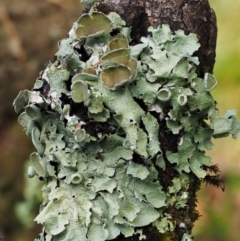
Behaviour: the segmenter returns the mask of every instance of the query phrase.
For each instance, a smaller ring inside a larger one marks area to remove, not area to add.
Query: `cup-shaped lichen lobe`
[[[102,13],[98,12],[94,12],[91,14],[83,14],[77,22],[78,25],[75,32],[77,38],[79,39],[83,37],[88,37],[88,36],[103,32],[107,32],[106,33],[110,32],[111,28],[112,28],[111,23],[111,21]]]
[[[178,101],[179,105],[183,105],[182,106],[186,104],[187,102],[187,96],[183,94],[182,94],[178,96]]]
[[[85,130],[83,129],[77,129],[74,134],[75,136],[75,140],[79,142],[83,141],[86,135]]]
[[[114,37],[109,44],[109,47],[111,51],[119,49],[127,49],[129,46],[128,42],[127,37],[122,34],[118,34],[117,37]]]
[[[157,94],[157,98],[161,101],[168,101],[171,97],[171,91],[167,88],[163,88],[159,90]]]
[[[31,178],[32,178],[36,175],[36,171],[34,167],[30,166],[29,165],[28,170],[27,174],[28,172],[28,177]]]
[[[78,81],[74,82],[71,86],[72,92],[71,91],[71,96],[74,102],[78,103],[83,102],[87,102],[87,101],[89,97],[88,90],[88,86],[82,81]]]
[[[111,67],[103,70],[101,76],[101,78],[104,84],[110,89],[114,89],[114,87],[123,83],[129,80],[130,76],[131,76],[131,72],[127,67],[123,66],[120,66],[116,67]]]
[[[32,153],[30,157],[31,160],[34,167],[36,171],[40,176],[45,177],[46,173],[45,166],[44,167],[44,162],[38,153]]]
[[[215,77],[209,73],[205,73],[204,80],[204,82],[206,90],[210,91],[214,89],[216,87],[217,83],[217,81]]]
[[[28,115],[31,120],[38,120],[41,116],[40,109],[35,105],[28,105],[26,108],[26,114]]]
[[[101,60],[104,61],[109,60],[107,61],[111,61],[118,62],[120,64],[124,65],[128,65],[127,64],[130,59],[130,54],[131,50],[127,48],[119,48],[121,49],[117,49],[110,52],[103,56],[102,56]]]

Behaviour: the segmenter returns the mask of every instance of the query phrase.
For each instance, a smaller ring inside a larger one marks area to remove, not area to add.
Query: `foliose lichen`
[[[171,232],[178,226],[184,230],[183,240],[192,240],[186,224],[172,222],[172,216],[168,212],[169,208],[182,209],[188,205],[190,178],[191,174],[201,180],[207,175],[207,168],[212,165],[210,158],[205,155],[205,149],[210,150],[213,146],[211,137],[223,137],[231,133],[235,139],[240,131],[240,123],[236,120],[235,111],[228,111],[225,116],[219,117],[215,102],[209,91],[216,87],[216,78],[207,72],[204,79],[198,77],[196,73],[197,58],[192,55],[200,47],[196,34],[185,35],[181,29],[173,33],[167,24],[155,28],[149,27],[149,36],[141,38],[142,43],[131,47],[130,30],[124,26],[124,22],[117,13],[104,14],[93,10],[88,14],[83,14],[70,31],[69,37],[59,42],[59,50],[56,54],[56,61],[48,65],[37,80],[32,90],[21,91],[13,103],[16,113],[24,110],[19,117],[19,122],[31,138],[37,152],[31,154],[32,166],[29,170],[29,177],[36,175],[45,182],[42,189],[43,201],[40,212],[35,221],[43,225],[43,231],[35,240],[70,241],[97,241],[112,240],[121,234],[126,237],[138,234],[140,240],[145,238],[141,228],[151,224],[161,233]],[[162,177],[159,177],[159,170],[165,171],[169,164],[178,173],[167,186],[163,184]],[[89,4],[95,1],[85,1]]]

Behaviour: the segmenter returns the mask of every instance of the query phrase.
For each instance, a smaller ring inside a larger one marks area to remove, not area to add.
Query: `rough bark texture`
[[[195,54],[200,59],[200,64],[197,68],[198,74],[202,78],[206,72],[212,73],[215,60],[215,53],[217,33],[216,18],[214,12],[209,5],[208,0],[104,0],[97,6],[98,10],[107,13],[114,11],[120,14],[122,18],[126,21],[127,26],[132,26],[132,45],[138,43],[141,37],[149,34],[147,30],[150,25],[156,27],[162,24],[168,24],[173,31],[180,29],[184,30],[186,34],[191,33],[197,34],[201,47]],[[173,232],[168,232],[164,234],[159,233],[154,227],[150,226],[142,228],[144,233],[147,237],[146,241],[181,241],[185,232],[191,233],[195,221],[198,219],[199,215],[196,209],[196,205],[197,199],[196,194],[200,187],[200,180],[191,174],[189,189],[188,188],[189,198],[186,208],[177,209],[173,206],[169,207],[164,211],[171,214],[172,218],[171,221],[177,225]],[[180,176],[169,162],[164,172],[159,167],[159,181],[165,191],[167,191],[174,177]],[[159,136],[163,153],[167,150],[174,150],[176,147],[176,135],[161,136],[162,131]],[[121,235],[113,241],[139,241],[138,235],[126,238]],[[180,223],[185,223],[187,228],[181,228]],[[135,156],[136,162],[140,158]],[[163,125],[160,129],[164,129]]]
[[[217,33],[216,19],[214,11],[210,8],[208,0],[103,0],[99,6],[98,9],[104,12],[115,11],[120,14],[122,18],[127,22],[127,26],[132,26],[132,31],[133,43],[138,42],[141,36],[147,36],[147,28],[151,25],[156,27],[160,24],[168,24],[174,32],[179,29],[184,30],[186,34],[191,33],[197,34],[201,46],[199,50],[195,55],[199,57],[200,63],[198,67],[198,74],[202,77],[206,71],[212,74],[215,60],[215,53]]]

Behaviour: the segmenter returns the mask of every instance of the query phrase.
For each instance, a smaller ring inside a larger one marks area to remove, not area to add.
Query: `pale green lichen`
[[[223,117],[219,117],[212,97],[209,91],[215,87],[216,81],[212,75],[206,74],[204,80],[197,76],[195,65],[199,63],[197,58],[191,55],[200,47],[195,34],[185,35],[182,30],[172,33],[168,25],[148,29],[151,35],[143,38],[141,44],[130,46],[130,29],[123,27],[125,23],[116,13],[105,14],[93,11],[89,14],[84,14],[74,25],[67,38],[60,42],[55,63],[50,63],[37,81],[32,91],[21,91],[14,102],[15,112],[24,111],[19,118],[19,122],[30,136],[38,153],[31,154],[32,166],[29,170],[29,178],[38,175],[45,183],[42,190],[44,198],[40,213],[35,220],[43,225],[43,233],[35,240],[70,241],[97,241],[111,240],[122,234],[127,237],[137,234],[141,234],[139,239],[145,239],[138,228],[152,224],[162,233],[174,231],[176,224],[171,221],[172,216],[164,211],[170,206],[178,209],[187,206],[189,182],[189,173],[202,180],[206,175],[206,166],[211,166],[210,158],[205,155],[205,149],[212,149],[211,138],[232,134],[235,139],[240,132],[240,123],[236,120],[235,111],[230,111]],[[158,180],[158,168],[165,170],[168,161],[181,176],[172,179],[172,183],[165,192]],[[168,134],[178,136],[173,149],[168,145]],[[187,231],[182,240],[192,240]],[[97,1],[84,1],[90,5]],[[115,36],[112,31],[118,32]]]

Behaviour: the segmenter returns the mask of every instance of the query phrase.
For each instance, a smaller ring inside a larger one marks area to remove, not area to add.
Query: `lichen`
[[[172,208],[180,210],[189,205],[188,200],[190,195],[189,190],[193,176],[202,181],[207,174],[207,168],[212,166],[210,158],[205,155],[205,149],[212,149],[211,137],[223,137],[231,133],[235,139],[240,131],[240,124],[236,119],[234,111],[230,111],[223,117],[219,117],[216,108],[216,104],[209,91],[215,87],[216,79],[207,72],[204,79],[199,78],[196,73],[197,58],[192,55],[200,46],[195,34],[186,35],[180,30],[173,33],[167,24],[155,28],[149,27],[149,36],[141,38],[142,43],[131,47],[129,32],[124,26],[124,22],[115,12],[108,15],[92,10],[89,14],[84,14],[73,26],[68,38],[60,42],[55,63],[50,63],[40,75],[31,91],[25,90],[20,92],[14,102],[15,112],[23,111],[19,118],[19,122],[31,138],[37,152],[31,154],[32,166],[29,170],[29,177],[36,175],[45,182],[42,190],[44,199],[40,212],[35,221],[43,225],[43,232],[35,240],[70,241],[97,241],[112,240],[121,234],[126,237],[140,234],[139,240],[146,238],[139,228],[152,224],[161,233],[173,232],[177,226],[184,230],[182,240],[192,240],[183,219],[176,223],[172,221],[172,214],[168,211]],[[169,166],[176,174],[169,182],[163,178]],[[90,4],[96,1],[84,1]]]

